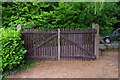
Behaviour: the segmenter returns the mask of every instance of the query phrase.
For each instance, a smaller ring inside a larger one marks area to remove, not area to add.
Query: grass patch
[[[119,51],[119,49],[117,48],[109,48],[107,49],[103,50],[105,51]]]
[[[2,78],[4,78],[9,75],[12,74],[16,74],[22,71],[25,71],[32,67],[36,64],[36,61],[34,60],[26,60],[24,64],[20,66],[15,68],[15,69],[10,71],[6,71],[3,73],[2,74]]]
[[[115,42],[111,42],[111,44],[119,44],[119,42],[117,41],[113,41]]]

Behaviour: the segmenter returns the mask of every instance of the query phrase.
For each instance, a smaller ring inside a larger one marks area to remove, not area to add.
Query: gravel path
[[[26,71],[19,73],[15,75],[10,75],[6,77],[9,78],[118,78],[118,52],[116,51],[105,51],[102,56],[98,59],[94,61],[91,60],[91,61],[74,60],[69,60],[53,61],[38,61],[37,65],[33,67]]]

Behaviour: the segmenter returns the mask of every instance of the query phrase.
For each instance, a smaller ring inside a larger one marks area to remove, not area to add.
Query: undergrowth
[[[34,60],[26,60],[24,64],[20,66],[19,65],[19,69],[17,66],[14,70],[8,71],[4,71],[6,72],[2,73],[2,78],[4,78],[9,75],[11,74],[15,74],[19,73],[23,71],[25,71],[32,67],[36,64],[36,61]]]

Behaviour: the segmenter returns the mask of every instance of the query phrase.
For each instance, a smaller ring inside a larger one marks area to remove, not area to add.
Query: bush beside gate
[[[21,36],[20,31],[17,31],[9,29],[5,29],[1,28],[0,31],[0,45],[1,43],[0,49],[2,56],[2,65],[3,71],[2,69],[3,72],[7,70],[8,70],[8,71],[13,69],[17,66],[24,62],[23,60],[24,56],[24,55],[26,52],[25,48],[23,46],[23,41],[21,40]]]

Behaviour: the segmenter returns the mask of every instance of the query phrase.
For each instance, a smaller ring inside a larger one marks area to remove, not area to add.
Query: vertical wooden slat
[[[61,43],[60,41],[60,47],[61,49],[60,48],[61,52],[61,56],[65,55],[64,54],[64,41],[61,37],[60,39]],[[63,58],[61,57],[60,57],[61,59]]]
[[[40,48],[39,46],[38,51],[38,56],[41,56],[40,53],[41,46]],[[39,40],[38,41],[40,44],[40,34],[38,34],[39,39],[38,37]]]
[[[88,51],[88,34],[86,34],[86,38],[85,49]],[[85,53],[87,57],[89,53],[90,52],[86,52]]]
[[[82,34],[79,34],[80,37],[79,38],[80,43],[79,41],[80,44],[78,44],[82,46],[82,36],[81,38]],[[79,55],[82,56],[82,49],[80,47],[80,51]]]
[[[48,54],[52,57],[53,54],[53,57],[55,56],[53,43],[54,42],[54,38],[50,43],[50,54]],[[54,58],[51,59],[53,60]],[[52,33],[51,35],[53,35]],[[53,31],[53,30],[52,29],[52,31]]]
[[[71,50],[72,45],[69,41],[70,47],[70,56],[72,56],[72,48]],[[71,39],[72,34],[70,35],[69,33],[70,39]],[[71,57],[70,58],[71,60]]]
[[[58,29],[58,60],[60,60],[60,29]]]
[[[70,54],[70,43],[68,41],[68,51],[67,55],[70,56],[71,52]],[[69,39],[69,35],[68,33],[68,37]],[[70,57],[67,58],[70,59]],[[69,29],[68,28],[68,30],[69,30]]]
[[[55,46],[56,45],[55,51],[56,55],[56,60],[58,60],[58,49],[57,45],[58,47],[57,39],[55,40],[56,42]]]
[[[86,53],[88,57],[89,55],[87,54],[90,54],[89,49],[91,47],[87,46],[89,45],[89,38],[90,34],[87,34],[86,40],[87,38],[86,42],[87,40],[86,45],[86,47],[88,52]]]
[[[81,34],[81,45],[83,48],[83,40],[84,34]],[[81,54],[82,52],[81,56],[83,56],[83,50],[81,50]]]
[[[29,46],[29,34],[26,35],[27,43],[27,49],[29,50],[30,49]],[[27,53],[30,54],[31,56],[31,53]]]
[[[43,45],[41,48],[41,54],[42,52],[41,56],[43,57],[44,53],[43,54],[44,50],[43,52]]]
[[[71,56],[71,45],[69,41],[69,56]],[[70,34],[67,35],[70,37]],[[71,59],[71,57],[68,58]],[[70,29],[69,30],[70,32]],[[71,35],[72,35],[72,34],[71,33]],[[70,39],[70,38],[69,37],[69,39]]]
[[[43,44],[43,57],[45,57],[45,46]]]
[[[55,54],[54,53],[53,50],[54,48],[52,48],[54,46],[52,44],[53,41],[55,41],[53,40],[50,42],[49,48],[51,49],[49,51],[47,50],[47,52],[49,52],[49,56],[51,57],[52,55],[53,54],[53,58]],[[54,59],[52,58],[52,59]],[[51,34],[52,35],[52,34]],[[53,52],[53,53],[52,53]],[[51,59],[51,58],[50,58]]]
[[[65,46],[66,43],[64,39],[63,40],[63,44],[64,48],[63,46],[63,52],[62,56],[66,56],[67,52],[66,51],[66,46],[68,45]]]
[[[97,59],[99,56],[99,25],[98,24],[94,24],[93,22],[92,27],[93,28],[97,30],[97,34],[95,34],[95,47],[94,48],[95,50],[94,51]]]
[[[72,54],[73,58],[76,54],[75,44],[74,46],[73,44],[73,56]],[[75,34],[73,34],[73,40],[76,44],[75,38]],[[75,29],[74,30],[75,32]]]
[[[73,45],[73,56],[72,54],[73,58],[75,53],[76,55],[75,49],[75,45]],[[75,35],[73,35],[73,39],[75,43]]]
[[[87,38],[88,40],[88,34],[86,34],[85,43],[84,47],[85,46],[84,50],[85,49],[88,51],[87,42],[88,44]],[[85,52],[85,54],[87,57],[89,52]]]
[[[83,36],[83,42],[82,40],[83,44],[82,42],[82,48],[84,49],[85,40],[85,36],[86,37],[84,33]],[[82,55],[82,56],[86,55],[84,53],[84,50],[83,51],[82,49],[83,54]]]
[[[79,53],[76,45],[75,48],[75,52],[74,56],[77,56],[75,55]],[[77,42],[76,39],[76,35],[74,33],[74,41]],[[76,29],[75,28],[75,30],[76,30]]]

